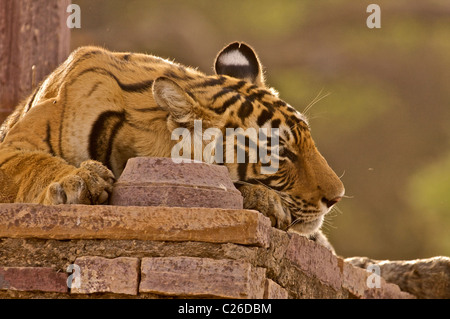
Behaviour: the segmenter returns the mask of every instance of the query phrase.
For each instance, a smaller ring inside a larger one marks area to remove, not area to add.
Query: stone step
[[[268,247],[271,225],[269,220],[257,211],[238,209],[239,210],[210,208],[148,207],[102,206],[73,205],[46,206],[30,204],[0,204],[0,237],[17,238],[35,238],[64,240],[77,239],[106,239],[168,241],[194,241],[220,243],[233,243]]]

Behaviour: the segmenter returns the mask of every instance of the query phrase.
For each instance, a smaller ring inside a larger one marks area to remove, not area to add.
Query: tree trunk
[[[72,0],[0,0],[0,124],[10,114],[18,103],[29,95],[37,84],[42,80],[63,61],[67,58],[70,50],[70,30],[66,24],[66,20],[69,15],[66,11]]]

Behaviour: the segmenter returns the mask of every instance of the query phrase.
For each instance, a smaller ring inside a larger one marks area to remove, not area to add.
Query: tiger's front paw
[[[106,204],[109,198],[115,179],[113,173],[98,161],[89,160],[82,163],[80,167],[71,174],[64,177],[58,181],[51,184],[47,189],[43,204],[47,205],[70,204]]]
[[[292,220],[290,213],[283,208],[282,202],[280,196],[274,191],[262,185],[239,185],[238,188],[244,199],[244,208],[257,210],[271,219],[272,226],[284,230],[289,226]]]

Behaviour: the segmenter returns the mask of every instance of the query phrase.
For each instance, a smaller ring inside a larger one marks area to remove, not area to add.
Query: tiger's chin
[[[287,232],[293,232],[301,234],[299,235],[307,236],[311,235],[317,232],[321,227],[323,223],[324,217],[323,215],[316,219],[309,221],[302,221],[300,220],[295,222],[292,226],[288,228]]]

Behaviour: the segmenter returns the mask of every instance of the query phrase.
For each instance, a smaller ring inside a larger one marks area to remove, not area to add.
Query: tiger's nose
[[[331,200],[328,200],[328,199],[324,197],[323,199],[322,197],[322,202],[326,204],[327,208],[330,208],[337,203],[342,199],[342,196],[338,196],[340,197],[337,197]]]

